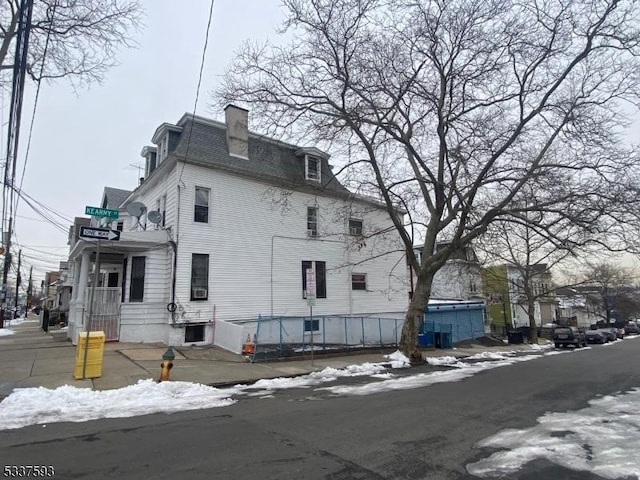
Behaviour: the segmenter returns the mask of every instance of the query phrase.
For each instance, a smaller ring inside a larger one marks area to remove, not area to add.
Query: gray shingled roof
[[[117,209],[126,199],[132,192],[127,190],[125,190],[109,187],[105,187],[104,190],[103,199],[101,207],[106,208]]]
[[[301,148],[295,146],[263,138],[253,134],[249,135],[249,159],[236,158],[229,155],[227,146],[225,125],[209,121],[194,121],[192,116],[184,116],[181,125],[183,129],[175,149],[171,154],[188,161],[218,168],[234,173],[260,179],[280,186],[313,193],[323,193],[341,196],[353,196],[331,173],[327,159],[321,159],[321,183],[305,180],[304,157],[296,156],[295,152]],[[193,131],[189,134],[193,124]]]

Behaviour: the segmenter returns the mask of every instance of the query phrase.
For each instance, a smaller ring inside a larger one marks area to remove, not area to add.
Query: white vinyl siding
[[[185,318],[192,322],[211,319],[215,307],[216,320],[256,319],[257,315],[308,315],[308,306],[301,294],[301,263],[307,260],[321,260],[326,262],[326,296],[332,302],[319,302],[314,308],[314,314],[339,314],[381,312],[400,312],[406,309],[408,288],[402,281],[405,270],[402,247],[394,231],[384,236],[368,239],[366,247],[358,250],[350,247],[353,238],[345,233],[349,217],[361,219],[374,231],[390,224],[385,211],[366,204],[348,205],[353,212],[345,218],[344,209],[336,205],[338,200],[299,192],[292,192],[285,210],[268,185],[218,170],[187,164],[182,173],[183,191],[193,191],[197,185],[210,190],[209,209],[210,228],[204,230],[192,220],[193,196],[182,195],[179,248],[176,299],[185,309]],[[191,262],[193,253],[210,254],[209,292],[207,301],[191,301]],[[309,239],[301,228],[300,219],[305,219],[309,204],[317,206],[323,223],[318,226],[322,241]],[[365,261],[368,291],[352,295],[351,273],[345,265],[366,260],[375,256],[375,260]],[[393,253],[378,256],[380,250]]]

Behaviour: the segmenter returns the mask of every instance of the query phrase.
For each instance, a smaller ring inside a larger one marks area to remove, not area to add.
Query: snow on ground
[[[536,426],[522,430],[508,429],[498,433],[478,443],[477,448],[501,449],[478,462],[467,465],[467,471],[474,476],[494,478],[498,476],[507,478],[532,460],[543,459],[572,470],[591,472],[608,479],[627,478],[640,478],[640,457],[632,446],[637,445],[640,440],[640,389],[636,388],[630,391],[589,401],[589,407],[576,411],[548,413],[539,418]]]
[[[448,366],[458,364],[460,360],[456,357],[452,356],[443,356],[441,357],[429,357],[425,360],[431,365],[437,366],[442,365]]]
[[[398,351],[388,355],[384,355],[384,358],[387,358],[391,360],[391,364],[392,368],[406,368],[410,366],[410,361],[408,357],[407,357],[398,350]]]
[[[433,372],[393,378],[388,380],[358,385],[341,385],[320,388],[337,395],[368,395],[388,391],[414,389],[432,385],[438,383],[458,381],[476,374],[482,371],[521,362],[540,358],[540,355],[529,355],[527,356],[518,357],[497,361],[488,361],[469,364],[459,361],[455,363],[445,364],[454,367],[449,370]]]
[[[20,325],[26,323],[38,323],[39,321],[40,320],[36,317],[35,319],[28,319],[23,316],[18,318],[5,320],[4,324],[6,327],[11,326],[15,326]]]
[[[0,331],[0,336],[6,336],[13,335],[14,333],[14,331],[7,328],[1,328]]]
[[[226,390],[185,382],[166,382],[158,383],[149,379],[120,389],[100,391],[69,386],[63,386],[53,390],[42,387],[17,389],[0,403],[0,429],[13,429],[35,424],[42,424],[65,421],[72,422],[80,422],[102,418],[128,417],[162,411],[166,413],[231,405],[237,401],[229,398],[234,389]]]
[[[274,390],[294,388],[306,388],[337,380],[342,377],[371,376],[383,374],[386,369],[386,364],[366,363],[359,365],[352,365],[343,369],[327,368],[304,376],[263,379],[251,385],[239,385],[229,388],[216,388],[199,384],[175,381],[158,383],[150,379],[140,380],[137,384],[115,390],[95,391],[88,388],[78,388],[68,385],[52,389],[42,387],[34,388],[19,388],[0,403],[0,430],[19,428],[29,425],[68,421],[73,422],[81,422],[101,418],[111,418],[132,416],[155,413],[172,413],[178,411],[228,406],[236,402],[230,397],[243,395],[258,396],[271,396]],[[393,374],[387,373],[385,379]]]
[[[511,351],[497,352],[485,351],[487,352],[482,352],[465,358],[465,360],[503,360],[510,356],[516,355],[517,351]]]

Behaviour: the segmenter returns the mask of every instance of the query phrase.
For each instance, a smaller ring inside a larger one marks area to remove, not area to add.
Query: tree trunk
[[[535,302],[529,301],[528,304],[528,315],[530,330],[529,343],[534,344],[538,344],[537,326],[535,318]]]
[[[11,19],[11,21],[6,31],[4,38],[0,47],[0,66],[7,67],[5,63],[5,59],[9,50],[10,45],[14,37],[18,19],[18,10],[16,10]]]
[[[422,362],[423,359],[417,343],[419,330],[424,318],[424,311],[429,299],[434,274],[430,273],[426,275],[418,277],[412,297],[404,321],[400,343],[400,350],[413,362]]]

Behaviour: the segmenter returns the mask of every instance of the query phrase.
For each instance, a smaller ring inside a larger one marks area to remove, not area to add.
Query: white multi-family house
[[[403,246],[382,203],[349,192],[332,173],[327,154],[314,147],[304,148],[248,132],[248,111],[231,105],[225,109],[225,123],[186,114],[175,124],[162,123],[154,133],[151,145],[141,149],[146,162],[146,175],[132,193],[107,188],[99,207],[119,210],[119,219],[94,218],[91,225],[118,230],[119,239],[104,240],[82,237],[72,243],[69,258],[73,268],[73,296],[70,307],[69,337],[85,328],[105,330],[108,339],[135,342],[162,342],[172,345],[218,343],[230,325],[262,316],[308,315],[311,306],[315,315],[380,315],[401,317],[407,306],[406,277]],[[309,299],[315,283],[315,302]],[[96,276],[96,260],[99,249],[99,268]]]
[[[480,302],[484,300],[482,284],[482,270],[478,259],[472,246],[468,245],[460,249],[456,250],[441,268],[435,274],[432,285],[430,298],[434,300],[454,301],[475,301]],[[437,242],[436,251],[446,248],[450,244],[447,242]],[[412,288],[416,280],[416,274],[409,267],[409,273],[413,282],[409,287]],[[418,259],[421,259],[422,247],[415,247],[414,251]]]

